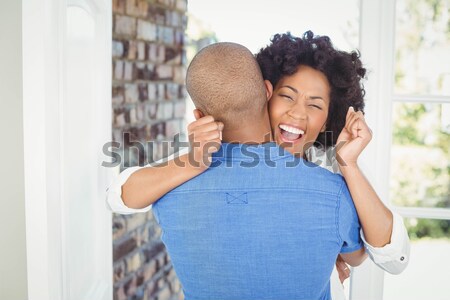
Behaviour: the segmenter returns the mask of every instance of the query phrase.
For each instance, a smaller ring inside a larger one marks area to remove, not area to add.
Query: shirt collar
[[[261,144],[249,144],[231,143],[227,143],[223,142],[219,151],[213,154],[213,159],[217,160],[238,161],[270,160],[277,160],[283,158],[293,158],[292,154],[291,154],[283,148],[279,146],[274,142],[269,142]]]

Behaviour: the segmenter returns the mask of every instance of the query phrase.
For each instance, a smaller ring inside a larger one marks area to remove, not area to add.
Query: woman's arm
[[[111,208],[120,207],[119,212],[123,212],[124,208],[131,209],[125,213],[131,213],[136,210],[148,207],[174,188],[202,173],[208,168],[211,162],[211,154],[219,150],[221,142],[221,133],[223,129],[223,123],[215,121],[212,116],[201,117],[201,112],[194,112],[197,120],[188,125],[188,130],[191,147],[189,152],[185,151],[175,158],[170,159],[166,162],[140,168],[133,168],[130,171],[126,170],[121,173],[118,179],[114,181],[110,188],[108,195],[107,200]]]
[[[153,203],[160,198],[173,189],[200,174],[207,169],[193,166],[189,160],[189,154],[185,154],[162,164],[143,168],[131,174],[131,175],[122,187],[122,198],[125,205],[130,208],[138,209],[146,207]]]
[[[392,274],[399,274],[405,269],[408,263],[410,249],[409,238],[401,217],[386,207],[360,169],[357,163],[358,156],[370,141],[372,137],[372,133],[367,125],[361,112],[355,113],[351,107],[347,115],[345,127],[340,134],[336,147],[337,154],[338,168],[334,168],[334,171],[340,171],[344,177],[348,186],[350,192],[362,226],[361,236],[363,240],[368,254],[373,261],[380,267]]]
[[[125,204],[122,196],[123,192],[123,187],[125,184],[133,174],[143,169],[150,169],[155,167],[159,165],[162,168],[157,172],[163,173],[167,171],[162,166],[167,166],[169,161],[173,160],[177,157],[189,153],[189,149],[184,149],[177,153],[172,155],[153,164],[150,164],[144,167],[137,166],[128,168],[123,171],[117,176],[114,179],[107,189],[107,195],[106,200],[109,207],[111,211],[116,213],[123,214],[128,214],[146,212],[150,210],[153,202],[141,208],[133,208],[129,207]],[[152,182],[148,182],[148,188],[151,189],[157,185]],[[164,186],[164,183],[161,185]]]
[[[359,217],[366,241],[371,245],[375,247],[382,247],[390,243],[393,224],[393,217],[392,213],[384,204],[380,199],[366,178],[357,165],[352,164],[341,168],[341,172],[346,181],[348,187],[357,211]]]
[[[358,250],[353,252],[347,253],[340,253],[340,255],[345,263],[349,264],[350,266],[355,267],[359,266],[367,257],[367,253],[366,253],[364,248],[362,248]]]
[[[372,137],[372,134],[364,119],[362,112],[355,112],[351,106],[346,117],[346,124],[338,138],[336,148],[337,159],[341,173],[344,177],[347,184],[357,211],[365,237],[367,242],[376,247],[381,247],[389,243],[392,231],[393,220],[393,216],[391,212],[380,199],[358,166],[357,161],[360,154],[370,141]]]
[[[392,274],[400,274],[407,266],[409,261],[410,247],[409,238],[401,216],[393,212],[383,204],[360,169],[356,165],[356,172],[353,168],[347,169],[347,167],[341,168],[343,176],[346,180],[362,226],[361,236],[369,256],[379,267]]]

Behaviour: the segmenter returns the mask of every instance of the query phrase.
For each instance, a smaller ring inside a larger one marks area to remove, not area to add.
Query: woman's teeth
[[[285,125],[280,125],[281,133],[284,139],[288,141],[293,141],[299,139],[304,133],[304,131],[300,129]]]
[[[285,125],[280,125],[279,127],[284,130],[290,133],[296,134],[300,134],[303,135],[304,133],[304,131],[300,129],[293,127]]]

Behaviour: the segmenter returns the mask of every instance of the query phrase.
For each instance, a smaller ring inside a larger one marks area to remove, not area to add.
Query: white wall
[[[0,174],[0,205],[1,209],[0,222],[0,299],[20,300],[27,299],[26,239],[25,232],[25,210],[23,144],[22,65],[22,1],[13,1],[1,0],[0,5],[0,98],[1,107],[0,128],[1,136],[0,157],[1,161]]]

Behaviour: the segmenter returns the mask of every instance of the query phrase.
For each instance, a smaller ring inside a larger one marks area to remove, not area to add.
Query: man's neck
[[[253,122],[251,124],[247,124],[243,121],[238,128],[224,128],[223,132],[222,141],[230,143],[253,144],[261,144],[273,141],[271,129],[269,122],[261,122],[257,123]]]

